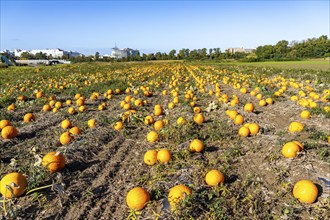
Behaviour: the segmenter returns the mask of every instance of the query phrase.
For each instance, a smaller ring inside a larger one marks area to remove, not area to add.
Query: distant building
[[[132,57],[136,56],[139,52],[138,50],[134,50],[129,48],[125,48],[121,50],[118,47],[114,46],[116,47],[112,48],[112,52],[110,56],[112,58],[120,59],[125,58]]]
[[[31,54],[36,55],[38,53],[42,53],[47,55],[48,56],[52,56],[54,58],[62,58],[63,56],[67,56],[68,58],[72,57],[76,57],[81,56],[81,54],[77,52],[69,51],[65,51],[61,49],[57,48],[56,49],[52,49],[36,50],[32,50],[28,52]]]
[[[72,51],[66,51],[61,49],[55,48],[57,49],[52,49],[34,50],[28,50],[14,49],[14,51],[5,50],[0,52],[2,53],[6,53],[13,56],[17,57],[21,57],[22,53],[26,52],[30,54],[35,55],[40,52],[47,55],[49,58],[50,56],[53,58],[62,58],[63,56],[67,56],[68,58],[73,57],[77,57],[82,55],[81,53]]]
[[[255,49],[245,49],[242,47],[240,48],[227,48],[226,51],[227,52],[232,54],[240,52],[238,53],[251,53],[255,51]]]

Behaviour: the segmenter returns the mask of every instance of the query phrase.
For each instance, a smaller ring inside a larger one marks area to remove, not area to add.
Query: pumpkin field
[[[96,63],[33,67],[13,67],[0,70],[0,193],[0,217],[7,219],[221,219],[330,219],[330,70],[277,69],[270,67],[259,67],[201,62],[154,62]]]

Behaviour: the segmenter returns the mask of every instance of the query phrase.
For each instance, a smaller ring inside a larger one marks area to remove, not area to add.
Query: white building
[[[36,55],[38,53],[42,53],[47,55],[48,56],[52,56],[54,58],[62,58],[63,56],[72,57],[77,57],[81,55],[80,53],[71,51],[66,51],[56,48],[57,49],[53,49],[37,50],[32,50],[28,52],[31,54]]]
[[[113,58],[120,59],[129,57],[133,57],[137,55],[139,52],[138,50],[134,50],[129,48],[125,48],[121,50],[118,47],[114,46],[116,47],[112,48],[112,52],[110,57]]]
[[[77,57],[82,55],[81,53],[73,51],[67,51],[60,49],[56,48],[58,49],[52,49],[34,50],[28,50],[14,49],[14,51],[4,50],[0,52],[5,53],[7,53],[16,57],[21,57],[22,53],[27,52],[30,54],[35,55],[40,52],[47,55],[48,57],[50,56],[54,58],[62,58],[63,56],[64,55],[70,58],[71,57]]]
[[[21,54],[25,52],[30,52],[28,50],[14,49],[14,56],[17,57],[21,57]]]

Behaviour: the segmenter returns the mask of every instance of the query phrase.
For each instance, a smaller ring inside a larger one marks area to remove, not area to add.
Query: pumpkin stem
[[[13,188],[20,188],[20,186],[13,182],[9,185],[9,186]]]
[[[53,184],[49,185],[44,186],[29,190],[26,194],[27,195],[35,191],[42,189],[48,188],[53,186]]]

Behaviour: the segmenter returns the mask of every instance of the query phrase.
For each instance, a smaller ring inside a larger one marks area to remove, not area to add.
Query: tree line
[[[174,49],[167,53],[163,52],[159,52],[147,54],[143,53],[142,54],[138,53],[136,56],[119,59],[101,56],[99,52],[96,52],[95,55],[86,56],[84,55],[76,57],[69,57],[65,55],[60,59],[68,60],[75,62],[114,62],[137,61],[164,60],[218,60],[216,61],[225,60],[237,60],[255,62],[255,61],[276,60],[298,60],[308,58],[313,58],[330,57],[330,41],[326,35],[323,35],[317,38],[311,38],[300,42],[296,41],[289,42],[286,40],[281,40],[274,45],[267,45],[259,46],[253,51],[249,53],[240,52],[232,53],[228,50],[222,52],[220,48],[211,48],[193,49],[183,48],[178,51]],[[40,52],[34,55],[24,52],[21,56],[22,59],[54,59],[52,56],[48,56]]]
[[[183,48],[177,52],[176,50],[171,50],[168,54],[160,52],[149,54],[137,54],[137,56],[122,59],[122,61],[137,61],[160,60],[225,60],[232,59],[251,62],[255,61],[278,60],[276,61],[285,60],[299,60],[309,58],[323,58],[330,57],[330,40],[325,34],[317,38],[310,38],[301,42],[297,41],[288,42],[287,40],[281,40],[274,45],[267,45],[259,46],[251,53],[240,52],[232,53],[228,50],[222,51],[218,48],[211,48],[207,50],[206,48],[189,50],[188,48]]]

